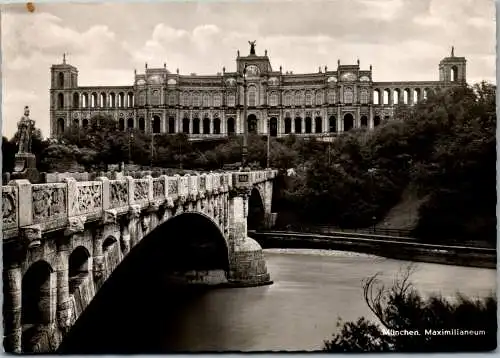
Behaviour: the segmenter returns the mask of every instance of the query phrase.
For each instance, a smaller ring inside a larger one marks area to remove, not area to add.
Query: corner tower
[[[78,72],[77,68],[66,63],[66,54],[63,54],[63,59],[62,64],[55,64],[51,66],[50,106],[51,120],[51,136],[54,136],[58,133],[62,133],[70,124],[69,112],[71,108],[79,108],[80,97],[75,91],[78,86]]]
[[[441,82],[450,83],[456,82],[460,83],[466,83],[466,61],[465,57],[456,57],[454,53],[454,47],[451,48],[451,57],[446,57],[442,59],[439,65],[439,78]]]

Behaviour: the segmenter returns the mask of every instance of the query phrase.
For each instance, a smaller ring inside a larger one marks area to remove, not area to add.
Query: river
[[[323,340],[329,338],[336,329],[337,316],[347,320],[354,320],[361,316],[374,319],[363,299],[362,280],[378,272],[383,282],[390,284],[396,274],[407,266],[408,262],[362,254],[335,251],[317,250],[271,249],[265,251],[267,263],[274,285],[251,288],[213,290],[192,300],[179,311],[178,319],[169,322],[175,326],[175,336],[165,340],[163,349],[198,351],[229,350],[245,351],[272,350],[316,350],[321,348]],[[417,289],[424,295],[439,293],[447,297],[453,297],[457,291],[469,296],[480,297],[496,291],[496,271],[492,270],[425,263],[414,263],[412,281]]]

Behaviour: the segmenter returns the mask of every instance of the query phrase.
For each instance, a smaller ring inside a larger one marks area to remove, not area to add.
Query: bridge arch
[[[249,230],[255,230],[260,228],[263,226],[265,217],[265,207],[263,198],[260,192],[257,187],[254,187],[251,192],[248,203],[248,209],[247,226]]]
[[[23,352],[31,352],[36,351],[37,344],[41,333],[50,323],[54,322],[57,296],[56,294],[57,290],[56,286],[55,273],[51,265],[44,260],[40,260],[31,265],[23,277],[21,290],[22,294],[21,311],[22,336],[21,341]]]

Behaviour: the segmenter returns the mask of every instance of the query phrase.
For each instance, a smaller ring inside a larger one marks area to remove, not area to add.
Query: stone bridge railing
[[[133,210],[138,211],[165,205],[171,209],[178,202],[195,201],[209,195],[227,192],[233,188],[233,181],[239,181],[242,173],[229,172],[225,173],[211,173],[194,176],[170,176],[162,175],[156,178],[149,176],[139,179],[127,177],[113,181],[103,176],[94,181],[77,181],[73,178],[66,178],[63,183],[32,184],[26,180],[16,180],[2,187],[3,236],[4,240],[16,237],[20,234],[34,246],[39,239],[42,232],[66,228],[68,230],[75,226],[80,226],[89,221],[102,220],[106,222],[112,222],[120,215]],[[244,176],[252,185],[275,178],[277,172],[273,170],[248,172],[249,177]]]

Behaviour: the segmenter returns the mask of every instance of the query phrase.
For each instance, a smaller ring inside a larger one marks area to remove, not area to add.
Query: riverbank
[[[392,259],[470,267],[496,269],[496,250],[492,249],[457,246],[434,245],[411,242],[404,242],[386,239],[357,238],[350,236],[329,236],[325,235],[297,233],[249,232],[249,236],[258,242],[263,249],[274,248],[319,249],[350,251],[375,255]]]

